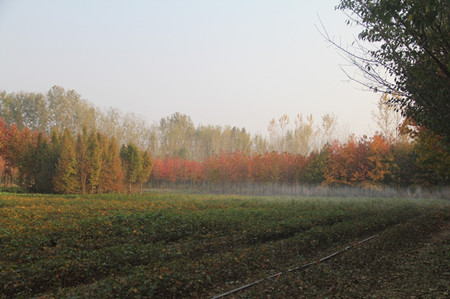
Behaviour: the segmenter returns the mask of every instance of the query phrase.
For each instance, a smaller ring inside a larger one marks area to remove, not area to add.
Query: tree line
[[[16,125],[19,130],[27,128],[33,131],[39,131],[51,136],[54,127],[68,129],[74,137],[84,129],[98,131],[110,138],[114,137],[119,145],[132,143],[142,149],[152,153],[152,157],[171,157],[178,156],[187,160],[202,161],[209,157],[223,152],[232,153],[238,151],[263,153],[269,151],[288,152],[306,154],[337,138],[338,133],[336,116],[330,115],[324,115],[318,122],[310,115],[306,116],[298,115],[291,119],[287,115],[271,120],[268,126],[269,137],[259,134],[252,135],[243,128],[213,125],[195,125],[190,116],[178,112],[161,119],[158,123],[149,124],[141,116],[131,113],[124,113],[114,108],[101,109],[84,99],[75,90],[67,90],[58,86],[53,86],[46,94],[29,92],[0,92],[0,115],[7,126]]]
[[[8,126],[0,120],[0,150],[2,175],[5,186],[9,183],[15,183],[30,192],[47,193],[74,194],[74,193],[93,194],[117,192],[133,192],[146,183],[150,175],[153,164],[152,158],[147,151],[143,151],[133,144],[119,146],[115,138],[110,138],[101,133],[83,128],[81,133],[74,137],[69,129],[59,130],[53,129],[50,138],[43,132],[33,131],[25,127],[20,129],[15,124]]]
[[[269,122],[267,138],[260,135],[251,136],[245,129],[215,126],[195,126],[189,116],[177,113],[163,119],[157,124],[149,126],[141,119],[112,109],[101,112],[74,92],[55,86],[46,95],[22,92],[16,93],[0,93],[0,172],[4,183],[14,182],[26,190],[44,193],[88,193],[133,192],[149,181],[156,186],[167,183],[172,184],[275,182],[295,184],[367,186],[384,185],[397,187],[415,185],[429,186],[448,185],[449,181],[450,158],[448,146],[444,139],[423,127],[418,126],[410,119],[405,120],[389,105],[390,97],[387,93],[383,95],[373,116],[380,130],[372,137],[337,138],[337,119],[332,115],[325,115],[318,124],[311,116],[297,115],[292,122],[286,114]]]
[[[155,159],[150,181],[156,186],[167,184],[175,184],[228,183],[234,184],[247,183],[281,183],[311,185],[371,187],[380,186],[405,187],[410,186],[423,186],[427,187],[448,185],[450,178],[450,154],[445,148],[442,142],[442,137],[433,134],[425,129],[417,132],[415,142],[404,141],[392,142],[380,135],[358,138],[354,136],[344,143],[338,141],[325,145],[322,149],[306,155],[274,151],[261,154],[244,152],[224,153],[210,157],[202,162],[190,161],[178,157]]]

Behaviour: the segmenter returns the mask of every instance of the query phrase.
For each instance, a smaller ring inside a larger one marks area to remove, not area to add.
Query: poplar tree
[[[83,127],[82,134],[78,134],[76,143],[77,165],[78,172],[80,183],[81,193],[85,194],[87,191],[87,181],[89,173],[89,162],[87,154],[87,142],[88,136],[86,127]]]
[[[142,165],[140,173],[139,172],[138,182],[140,185],[140,191],[142,194],[143,184],[147,183],[150,177],[153,166],[153,161],[150,155],[147,151],[144,151],[141,156],[142,156]]]
[[[113,136],[109,141],[106,147],[103,148],[103,155],[99,187],[99,191],[103,193],[104,192],[120,192],[122,188],[122,184],[124,177],[122,169],[122,164],[116,139]]]
[[[88,175],[88,179],[87,179],[89,191],[92,194],[96,193],[98,185],[100,181],[101,165],[101,154],[99,142],[99,136],[95,132],[91,132],[88,139],[87,148],[87,153],[89,164]]]
[[[138,149],[134,144],[128,144],[127,146],[123,145],[120,151],[120,155],[122,162],[124,173],[125,182],[127,186],[129,194],[130,192],[131,194],[132,188],[135,184],[139,182],[139,176],[142,170],[142,158]]]
[[[54,190],[56,193],[69,194],[77,193],[79,190],[79,184],[77,168],[76,156],[74,142],[71,134],[69,130],[66,128],[60,142],[60,151],[58,160],[56,165],[55,174],[53,178]]]
[[[35,188],[36,168],[36,162],[35,164],[37,154],[36,149],[36,142],[35,135],[27,127],[20,132],[20,141],[19,145],[21,148],[20,154],[18,155],[19,159],[17,163],[19,171],[19,185],[23,188],[32,192]]]
[[[51,149],[43,133],[39,133],[37,138],[36,153],[36,184],[35,188],[36,192],[41,193],[53,193],[53,178],[55,167],[55,162],[52,154]]]

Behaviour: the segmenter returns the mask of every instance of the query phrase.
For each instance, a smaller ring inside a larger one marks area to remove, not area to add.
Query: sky
[[[318,123],[322,115],[333,112],[339,123],[355,134],[369,134],[375,129],[371,115],[380,96],[349,80],[340,67],[347,62],[327,43],[317,29],[323,23],[329,34],[344,44],[351,43],[359,31],[345,25],[346,16],[334,8],[339,1],[325,0],[316,1],[218,0],[150,0],[146,1],[80,0],[0,0],[0,89],[9,92],[25,91],[46,93],[54,84],[77,91],[82,97],[100,108],[115,107],[124,112],[132,112],[142,116],[151,124],[176,112],[190,115],[195,124],[245,127],[249,132],[265,134],[270,120],[286,114],[292,119],[298,114],[312,114]]]

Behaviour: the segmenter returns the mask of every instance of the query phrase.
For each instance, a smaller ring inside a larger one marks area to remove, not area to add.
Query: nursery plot
[[[450,205],[449,201],[406,199],[262,197],[227,196],[188,194],[155,193],[143,195],[61,196],[0,194],[0,297],[81,297],[98,298],[107,296],[126,297],[202,297],[213,296],[310,260],[372,235],[384,233],[406,223],[416,223],[404,237],[412,239],[438,231],[450,218]],[[247,294],[257,296],[267,291],[260,286]],[[387,238],[395,250],[397,240],[402,241],[396,236]],[[309,281],[308,289],[320,288],[320,282]],[[347,270],[352,270],[355,264],[349,262]],[[363,292],[364,288],[354,290]]]

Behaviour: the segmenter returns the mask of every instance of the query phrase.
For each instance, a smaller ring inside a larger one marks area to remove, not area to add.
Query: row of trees
[[[5,184],[12,179],[21,187],[29,191],[43,193],[60,193],[64,194],[75,193],[103,193],[127,191],[131,192],[147,181],[150,175],[153,163],[148,151],[142,151],[132,144],[124,145],[120,149],[115,137],[110,138],[105,135],[92,130],[83,129],[75,139],[69,129],[61,131],[53,130],[49,139],[44,132],[33,131],[27,128],[20,129],[15,125],[7,126],[0,120],[0,154],[2,162],[2,174]]]
[[[404,186],[415,185],[433,186],[448,185],[450,174],[450,155],[444,139],[429,131],[405,124],[402,131],[409,134],[410,138],[378,134],[370,138],[359,138],[353,137],[344,142],[334,141],[325,145],[319,150],[308,152],[267,151],[263,153],[237,150],[223,151],[217,154],[213,153],[202,161],[186,159],[181,155],[157,158],[153,161],[148,151],[142,150],[132,144],[120,146],[116,139],[96,131],[83,128],[74,138],[70,129],[60,131],[53,129],[49,139],[45,133],[24,128],[20,129],[14,124],[9,126],[0,121],[0,168],[5,183],[11,178],[22,187],[30,191],[45,193],[82,193],[131,192],[151,180],[154,185],[165,183],[177,184],[194,183],[240,183],[253,182],[262,183],[277,182],[295,184],[370,186],[377,185]],[[310,131],[302,134],[287,130],[278,137],[281,146],[286,146],[284,136],[290,137],[293,132],[301,137]],[[283,124],[287,123],[287,118],[283,117],[278,122]],[[302,128],[298,121],[295,131]],[[275,120],[271,126],[276,127]]]
[[[53,86],[46,94],[20,91],[9,93],[5,91],[0,92],[0,115],[7,126],[16,125],[19,130],[27,128],[33,131],[43,132],[50,136],[54,127],[68,129],[74,137],[78,135],[85,128],[89,131],[97,131],[101,132],[110,138],[114,137],[118,144],[126,144],[133,143],[143,149],[150,149],[152,142],[152,135],[146,122],[140,117],[131,113],[123,113],[114,108],[101,109],[84,99],[74,90],[67,90],[58,86]]]
[[[15,125],[21,130],[27,128],[33,131],[39,131],[51,135],[53,127],[68,129],[74,137],[84,129],[98,131],[110,138],[114,137],[118,144],[134,144],[140,148],[149,151],[155,156],[178,156],[189,159],[200,160],[223,151],[231,152],[251,150],[252,144],[250,135],[245,129],[215,126],[200,126],[196,127],[190,117],[180,113],[176,113],[168,117],[161,119],[159,123],[150,125],[141,117],[132,113],[123,113],[114,108],[100,109],[84,99],[74,90],[67,90],[58,86],[54,86],[46,94],[27,92],[0,92],[0,116],[8,126]]]
[[[276,182],[337,185],[370,185],[381,184],[403,186],[414,184],[427,185],[449,185],[449,156],[448,145],[443,138],[404,120],[390,105],[392,95],[384,94],[378,104],[378,110],[373,112],[373,117],[378,126],[379,133],[371,138],[342,138],[337,142],[337,119],[332,115],[325,115],[318,124],[311,115],[304,117],[299,114],[292,120],[286,115],[271,121],[268,128],[269,134],[268,138],[258,135],[251,136],[245,129],[215,126],[195,126],[190,117],[180,113],[161,119],[160,123],[149,126],[140,118],[111,109],[102,112],[80,97],[77,93],[55,86],[46,95],[30,93],[0,93],[0,115],[5,118],[5,122],[0,122],[0,169],[5,183],[10,178],[26,189],[37,192],[80,193],[118,192],[124,190],[130,192],[146,182],[150,174],[153,183],[248,182]],[[61,126],[64,131],[50,130],[50,126]],[[149,153],[156,158],[152,172],[152,160]],[[403,123],[403,135],[397,128]]]
[[[197,161],[202,161],[209,157],[223,152],[232,153],[238,151],[263,153],[269,151],[274,151],[307,154],[313,150],[321,148],[325,143],[330,142],[338,137],[337,120],[334,115],[324,115],[317,123],[312,115],[306,116],[298,115],[291,120],[287,115],[271,120],[268,126],[269,137],[260,134],[252,135],[243,128],[226,126],[200,125],[196,126],[189,116],[179,113],[163,118],[157,123],[150,125],[140,116],[130,113],[122,113],[115,108],[100,109],[82,98],[76,91],[54,86],[46,94],[27,92],[0,92],[0,116],[8,126],[15,124],[19,130],[27,128],[33,131],[45,132],[49,137],[54,127],[68,129],[74,137],[85,128],[90,131],[100,131],[109,138],[114,137],[118,144],[134,144],[140,148],[151,152],[153,157],[178,156],[182,158]]]
[[[333,186],[339,185],[366,186],[387,185],[397,187],[414,185],[431,186],[448,185],[450,178],[450,153],[444,150],[442,143],[442,138],[425,131],[419,131],[416,142],[401,142],[391,143],[384,137],[376,135],[371,138],[364,137],[359,139],[355,137],[344,143],[337,141],[307,155],[274,152],[267,152],[263,154],[239,152],[219,154],[211,157],[202,162],[189,161],[178,157],[155,160],[151,178],[152,183],[156,185],[167,183],[176,184],[195,183],[245,183],[249,182],[264,183],[289,183],[317,185],[319,184]]]

